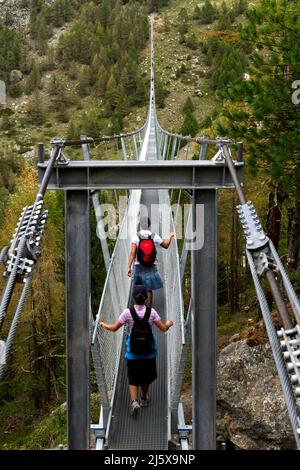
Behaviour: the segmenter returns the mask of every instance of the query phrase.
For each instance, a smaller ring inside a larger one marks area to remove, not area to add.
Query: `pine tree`
[[[79,96],[85,96],[89,95],[91,91],[91,87],[94,81],[94,76],[93,78],[91,68],[87,65],[83,65],[80,70],[78,78],[78,82],[77,91]]]
[[[139,75],[137,82],[136,92],[135,92],[133,104],[140,105],[146,104],[145,103],[147,99],[147,94],[148,90],[142,77],[140,76]]]
[[[75,140],[80,138],[80,130],[77,124],[72,120],[69,123],[67,133],[67,139],[71,140]]]
[[[199,129],[199,125],[197,120],[193,114],[192,113],[190,114],[186,114],[184,120],[182,127],[181,126],[180,132],[182,135],[187,136],[195,137]]]
[[[186,46],[193,50],[195,50],[197,49],[199,44],[196,34],[193,32],[192,32],[188,34],[185,39]]]
[[[170,30],[170,25],[169,18],[166,12],[164,12],[163,16],[164,28],[164,32],[169,32]]]
[[[112,110],[112,111],[116,108],[121,97],[120,94],[120,89],[117,83],[113,74],[112,73],[110,77],[108,80],[106,89],[106,93],[105,97],[106,105],[107,110]]]
[[[44,15],[40,15],[39,18],[39,23],[37,28],[36,37],[36,41],[37,47],[39,51],[42,55],[46,54],[48,50],[48,39],[50,36],[50,32],[46,25],[46,20]]]
[[[225,48],[219,49],[218,53],[215,59],[214,66],[212,73],[212,85],[214,89],[220,89],[232,82],[236,80],[241,80],[243,76],[244,64],[242,63],[240,55],[237,48],[234,47],[230,44],[226,44]]]
[[[120,77],[120,82],[121,82],[124,89],[125,93],[129,95],[129,96],[134,94],[136,90],[137,85],[138,67],[135,61],[131,60],[128,56],[125,56],[124,67],[122,73]]]
[[[189,96],[182,107],[182,111],[185,117],[184,116],[184,121],[180,130],[180,132],[182,135],[194,137],[197,133],[199,129],[199,124],[193,113],[195,110],[195,108],[192,100]]]
[[[210,0],[205,0],[205,1],[204,5],[200,11],[200,17],[199,17],[201,25],[202,24],[209,24],[213,22],[216,17],[216,11],[212,4],[211,4]]]
[[[155,87],[155,93],[156,105],[160,108],[164,108],[165,106],[165,99],[168,94],[168,91],[164,86],[162,82],[159,77],[160,76],[156,76]]]
[[[42,98],[37,88],[34,92],[27,105],[27,111],[28,121],[30,124],[39,125],[43,124],[45,121],[45,117],[46,115],[45,110],[45,106]]]
[[[104,97],[105,96],[107,80],[108,80],[107,70],[105,66],[103,65],[101,65],[98,70],[96,82],[96,85],[97,91],[101,97]]]
[[[182,108],[182,112],[187,115],[193,113],[195,111],[195,107],[194,105],[191,97],[188,97],[185,102]]]
[[[197,19],[198,21],[201,17],[201,10],[199,6],[200,5],[196,5],[193,13],[193,19]]]
[[[36,35],[37,30],[38,26],[38,19],[39,15],[42,11],[44,4],[45,3],[41,0],[32,0],[30,8],[30,20],[29,22],[30,26],[30,30],[33,37],[37,36]]]
[[[30,74],[26,80],[25,91],[27,94],[31,94],[34,91],[41,88],[42,83],[41,80],[41,75],[40,68],[38,64],[34,59],[32,63],[32,68]]]
[[[252,43],[254,51],[250,57],[250,80],[241,80],[229,86],[222,94],[224,101],[224,115],[227,121],[218,124],[218,134],[229,135],[233,138],[244,138],[247,143],[250,157],[249,164],[254,173],[260,171],[270,179],[270,192],[277,196],[272,198],[274,205],[278,205],[279,200],[283,201],[285,205],[294,209],[291,223],[295,224],[298,229],[290,232],[289,245],[294,247],[288,257],[293,260],[298,259],[299,247],[300,219],[300,193],[297,189],[300,185],[300,142],[299,127],[300,117],[299,108],[293,104],[291,99],[292,91],[291,85],[300,75],[300,55],[297,43],[300,32],[299,16],[296,3],[283,0],[262,0],[257,7],[249,11],[247,15],[248,20],[242,32],[242,39]],[[280,229],[277,223],[276,236],[278,240]],[[273,226],[275,221],[269,220],[269,227]],[[277,210],[270,212],[278,218]]]
[[[230,30],[232,26],[232,22],[233,20],[230,8],[228,8],[227,4],[223,1],[220,8],[219,13],[218,21],[217,21],[215,26],[215,30],[219,31],[223,31]]]
[[[248,4],[247,0],[237,0],[234,6],[233,5],[234,12],[234,16],[237,16],[242,14],[246,11]]]
[[[21,34],[11,29],[5,28],[0,28],[0,79],[6,79],[7,74],[14,68],[18,68],[22,58],[22,38]]]
[[[178,29],[181,35],[182,36],[188,32],[188,16],[187,11],[185,8],[181,8],[181,9],[178,16]]]

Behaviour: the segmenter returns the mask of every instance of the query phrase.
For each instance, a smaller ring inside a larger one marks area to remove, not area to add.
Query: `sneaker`
[[[134,399],[131,403],[130,408],[130,412],[131,416],[135,416],[139,414],[140,410],[140,406],[138,402],[135,400]]]
[[[149,398],[147,397],[145,398],[141,398],[140,402],[140,406],[143,407],[147,407],[149,404]]]

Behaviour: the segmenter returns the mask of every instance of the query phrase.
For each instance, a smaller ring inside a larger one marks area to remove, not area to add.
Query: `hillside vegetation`
[[[299,78],[299,58],[298,37],[300,32],[299,1],[257,0],[249,5],[246,0],[209,1],[173,0],[124,1],[120,0],[54,0],[46,2],[39,0],[22,0],[21,19],[8,7],[0,17],[0,77],[7,85],[7,106],[0,108],[0,247],[8,244],[23,206],[33,202],[37,189],[35,145],[42,140],[49,147],[50,138],[58,136],[76,138],[83,134],[95,137],[136,128],[143,124],[147,114],[149,79],[149,39],[148,14],[155,10],[155,64],[158,117],[163,128],[190,135],[229,136],[235,141],[244,140],[245,186],[247,197],[253,201],[269,236],[277,247],[296,289],[300,288],[299,251],[300,218],[299,109],[291,101],[292,83]],[[45,201],[50,214],[43,240],[42,253],[28,302],[18,328],[15,344],[5,379],[0,385],[0,449],[25,448],[49,448],[66,441],[65,410],[59,407],[65,400],[64,275],[64,203],[62,193],[48,192]],[[236,214],[237,198],[233,191],[219,191],[218,318],[219,348],[227,343],[232,335],[246,328],[248,320],[259,321],[260,313],[245,261],[244,240]],[[105,274],[94,217],[91,212],[92,285],[93,309],[97,308]],[[114,200],[109,192],[102,192],[102,202]],[[95,379],[91,372],[91,390],[96,393]],[[93,409],[93,419],[97,420],[97,405]]]

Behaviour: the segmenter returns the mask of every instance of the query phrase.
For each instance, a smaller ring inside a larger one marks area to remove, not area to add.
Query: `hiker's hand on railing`
[[[99,319],[99,324],[100,328],[103,328],[104,330],[104,321],[103,316],[100,316]]]
[[[127,274],[130,278],[132,275],[132,269],[130,268],[128,268]]]

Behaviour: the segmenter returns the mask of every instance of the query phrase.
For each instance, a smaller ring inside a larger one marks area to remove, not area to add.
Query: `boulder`
[[[19,83],[23,78],[23,73],[19,70],[12,70],[9,75],[9,82],[14,85],[15,84]]]
[[[236,448],[252,450],[287,449],[295,449],[295,442],[289,419],[283,394],[269,343],[261,344],[251,347],[247,344],[247,340],[242,340],[230,344],[220,352],[218,360],[217,421],[217,429],[218,439],[232,442]]]

